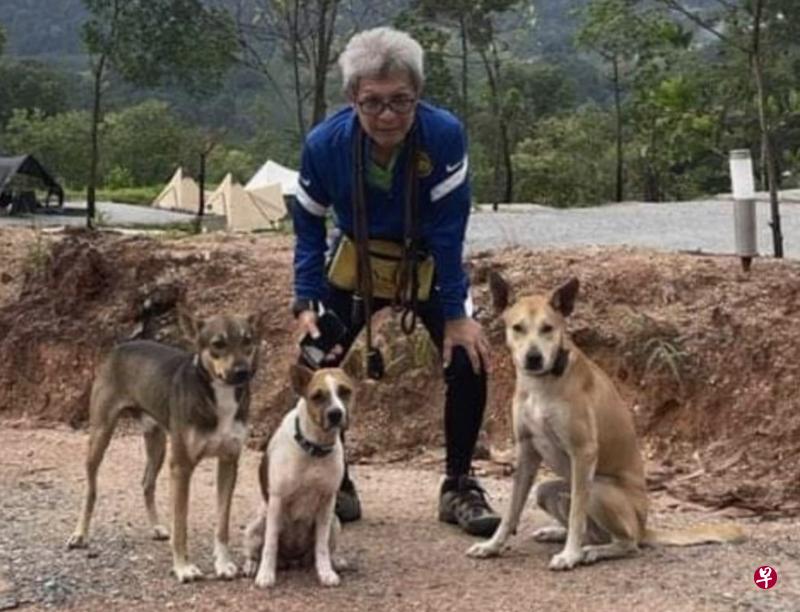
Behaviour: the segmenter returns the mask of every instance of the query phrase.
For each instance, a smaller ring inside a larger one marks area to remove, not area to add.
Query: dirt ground
[[[54,429],[5,428],[1,433],[0,484],[14,492],[0,500],[0,581],[8,585],[5,594],[0,586],[0,610],[5,600],[33,610],[54,607],[86,611],[131,610],[357,610],[587,610],[615,612],[621,610],[798,610],[800,565],[797,523],[788,519],[771,520],[742,519],[749,540],[739,545],[647,550],[636,558],[584,567],[567,574],[550,572],[545,565],[559,546],[535,543],[529,533],[549,521],[529,508],[508,553],[496,560],[473,560],[463,554],[474,539],[434,520],[438,476],[429,463],[357,465],[353,471],[364,501],[364,520],[344,527],[341,552],[352,568],[342,574],[342,585],[335,590],[319,587],[311,570],[296,569],[279,572],[277,587],[268,593],[256,589],[247,578],[224,583],[213,579],[190,585],[179,585],[169,574],[171,559],[168,543],[150,540],[138,483],[143,457],[141,438],[133,435],[118,436],[112,443],[100,474],[99,497],[89,551],[65,551],[64,540],[73,528],[83,489],[82,456],[86,436],[62,427]],[[209,575],[213,570],[214,473],[211,461],[202,463],[192,485],[189,538],[192,557]],[[243,530],[258,502],[256,471],[258,453],[247,451],[233,505],[232,536],[238,560]],[[654,494],[653,525],[674,526],[721,520],[719,516],[679,501],[662,492]],[[777,569],[780,582],[768,592],[753,584],[753,571],[764,563]],[[510,494],[510,479],[485,478],[493,502],[502,507]],[[164,473],[158,482],[161,514],[168,512],[168,479]]]
[[[470,260],[475,300],[493,343],[489,405],[477,463],[499,508],[508,494],[510,465],[509,409],[513,375],[485,283],[488,269],[501,270],[518,292],[549,289],[575,275],[583,286],[570,328],[576,342],[611,374],[632,406],[646,455],[657,524],[736,519],[748,527],[749,542],[736,546],[648,551],[639,558],[558,575],[545,570],[551,549],[521,534],[509,555],[496,562],[477,562],[461,556],[470,539],[434,521],[434,502],[441,462],[441,381],[434,351],[422,333],[398,340],[392,316],[380,315],[379,339],[389,368],[382,384],[362,383],[360,407],[347,443],[364,496],[367,520],[346,530],[344,538],[357,566],[338,591],[321,593],[310,574],[292,573],[269,597],[242,581],[178,588],[167,575],[169,547],[146,539],[139,499],[140,442],[129,434],[118,437],[103,471],[95,542],[88,555],[61,550],[79,505],[87,396],[93,372],[103,353],[117,341],[135,335],[181,343],[175,323],[175,305],[185,305],[201,315],[223,310],[260,313],[265,332],[261,368],[254,384],[252,448],[258,449],[292,401],[285,374],[295,355],[291,316],[291,237],[268,235],[248,236],[152,237],[13,229],[0,232],[0,417],[0,513],[0,610],[6,601],[21,604],[130,609],[245,607],[292,609],[307,605],[354,608],[431,609],[484,606],[490,609],[587,609],[799,609],[797,517],[800,512],[800,404],[800,263],[757,259],[750,274],[741,273],[738,259],[610,247],[538,251],[516,249],[475,254]],[[191,541],[204,562],[210,556],[211,521],[211,463],[194,491],[192,525],[199,535]],[[243,526],[256,494],[252,452],[245,463],[234,512],[236,528]],[[751,581],[754,569],[765,562],[777,567],[781,580],[772,592],[759,591]],[[530,526],[545,519],[531,511]]]

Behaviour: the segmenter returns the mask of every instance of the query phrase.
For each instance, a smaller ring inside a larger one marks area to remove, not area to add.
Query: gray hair
[[[415,39],[405,32],[388,27],[379,27],[355,34],[349,41],[338,60],[343,80],[343,89],[347,95],[354,95],[357,89],[359,78],[383,78],[395,72],[407,72],[417,93],[421,92],[424,81],[423,62],[424,53],[422,47]]]

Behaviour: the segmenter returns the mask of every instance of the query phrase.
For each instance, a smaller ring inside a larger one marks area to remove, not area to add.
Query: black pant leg
[[[444,423],[446,450],[446,473],[448,477],[456,477],[468,473],[484,414],[487,396],[487,376],[484,368],[478,375],[474,372],[466,350],[462,346],[453,347],[451,362],[444,372],[446,395],[444,411]],[[445,321],[442,308],[437,298],[433,295],[429,301],[418,307],[419,316],[440,353],[443,347]]]

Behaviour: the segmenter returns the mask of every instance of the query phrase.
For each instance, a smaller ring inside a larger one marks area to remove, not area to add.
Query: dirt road
[[[100,472],[100,495],[89,551],[65,551],[64,542],[73,527],[83,491],[83,456],[86,434],[66,429],[33,429],[5,421],[0,428],[0,609],[149,610],[349,610],[593,610],[800,610],[800,523],[789,519],[766,522],[743,520],[749,539],[740,545],[648,550],[637,558],[580,568],[570,573],[552,573],[545,568],[556,546],[535,543],[528,534],[548,519],[529,508],[511,548],[500,560],[480,561],[467,558],[463,553],[473,539],[435,521],[435,498],[439,476],[435,465],[357,465],[353,472],[362,492],[365,519],[344,529],[342,551],[353,567],[343,575],[343,586],[332,590],[320,588],[309,570],[293,570],[279,574],[279,585],[271,592],[259,591],[245,578],[228,583],[209,579],[199,584],[179,585],[169,575],[169,544],[149,539],[139,487],[143,458],[139,435],[117,435]],[[210,573],[213,520],[213,463],[205,462],[194,477],[190,515],[190,549],[201,568]],[[243,528],[258,500],[255,472],[257,452],[246,451],[233,508],[233,543],[238,552]],[[669,526],[724,519],[660,494],[654,494],[652,525]],[[753,571],[765,563],[777,568],[780,582],[768,592],[754,586]],[[504,508],[510,489],[510,479],[485,479],[495,506]],[[168,483],[163,472],[159,484],[159,507],[168,516]]]

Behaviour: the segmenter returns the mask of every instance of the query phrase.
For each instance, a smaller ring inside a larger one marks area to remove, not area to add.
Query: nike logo
[[[300,177],[300,183],[305,187],[306,187],[310,186],[311,182],[310,180],[303,177]]]
[[[446,164],[445,169],[447,174],[448,173],[449,174],[453,172],[462,166],[464,162],[463,160],[451,165],[452,164]]]

